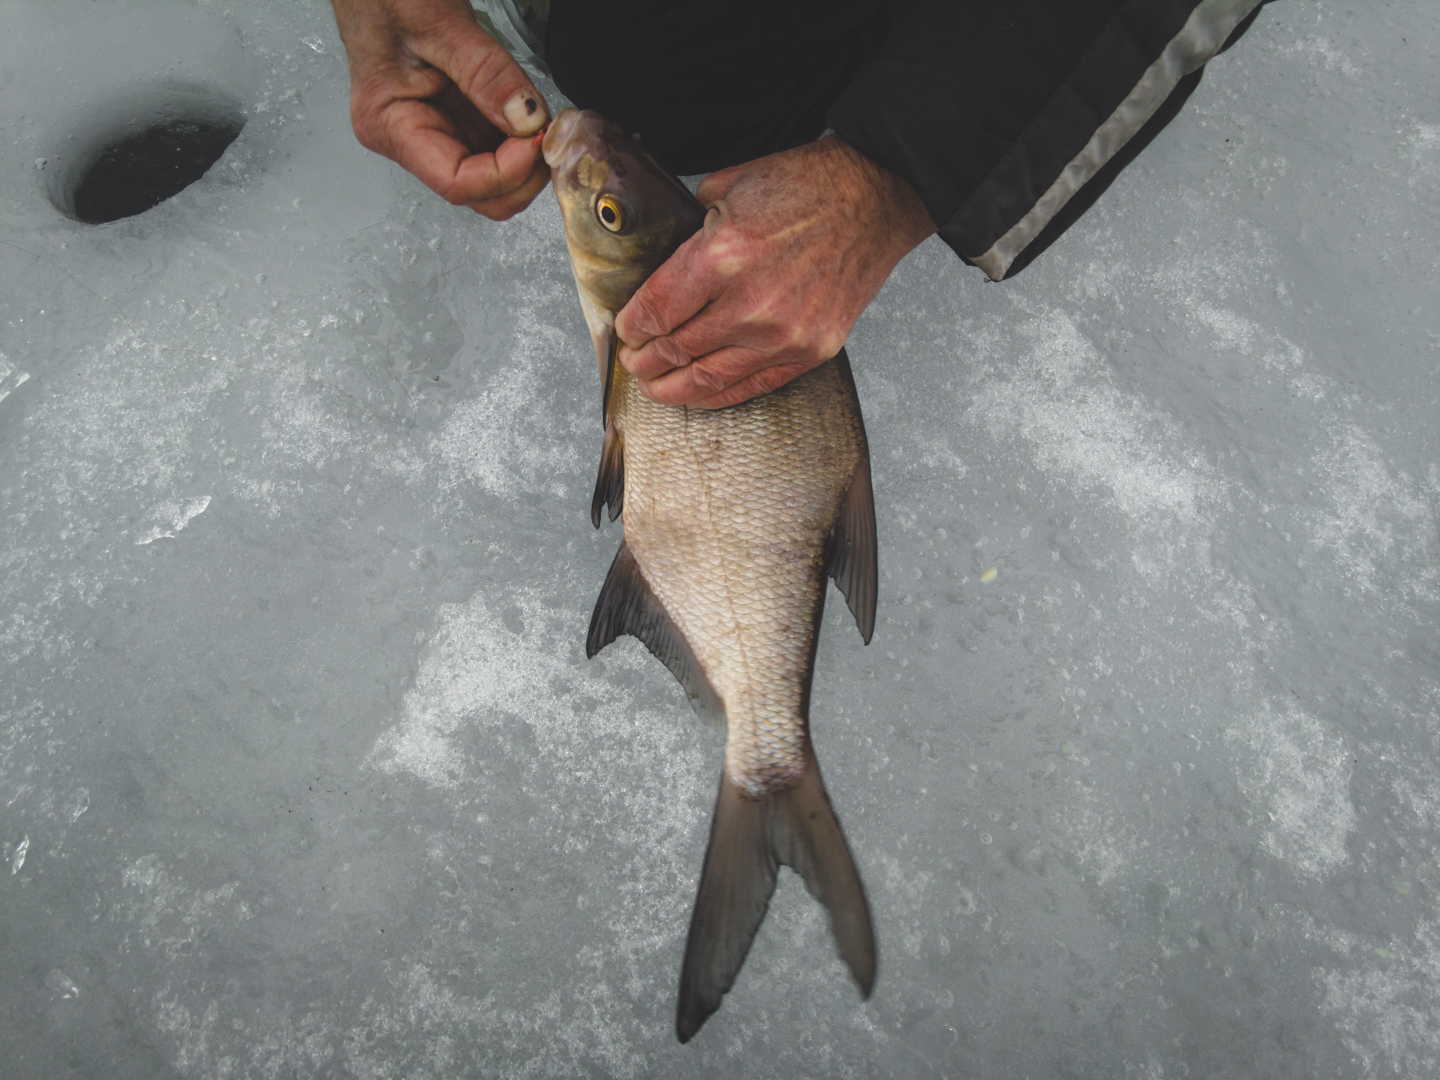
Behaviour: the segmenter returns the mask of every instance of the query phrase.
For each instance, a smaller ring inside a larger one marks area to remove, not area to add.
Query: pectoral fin
[[[606,351],[606,358],[601,362],[603,387],[602,398],[602,422],[609,424],[610,399],[615,379],[616,353],[618,346],[618,338],[612,324],[604,341],[596,339],[597,357],[602,346]]]
[[[845,597],[865,644],[869,643],[873,634],[878,589],[877,540],[868,450],[856,468],[827,540],[825,569]]]
[[[612,421],[607,422],[601,459],[591,506],[591,518],[593,526],[598,529],[601,523],[601,509],[608,504],[610,521],[614,521],[620,514],[623,506],[624,484],[624,450],[623,437]]]
[[[609,400],[614,378],[614,370],[618,340],[614,326],[614,314],[603,309],[582,290],[576,283],[582,308],[596,353],[597,364],[602,386],[602,423],[608,422]]]
[[[829,363],[834,364],[845,385],[854,417],[860,428],[860,458],[827,539],[825,554],[825,568],[845,597],[864,641],[868,645],[873,634],[878,587],[877,538],[868,444],[864,431],[853,374],[846,351],[842,348]]]
[[[683,686],[696,713],[709,721],[724,722],[724,706],[705,674],[689,643],[653,594],[628,546],[622,543],[610,570],[593,613],[586,644],[586,658],[591,658],[618,637],[626,634],[636,637],[665,665]]]

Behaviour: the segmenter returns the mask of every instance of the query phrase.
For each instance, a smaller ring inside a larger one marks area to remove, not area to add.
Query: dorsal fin
[[[587,637],[586,654],[589,659],[618,637],[626,634],[636,637],[665,665],[683,686],[696,713],[707,720],[724,721],[724,706],[705,674],[684,636],[652,592],[627,544],[622,542],[596,604]]]
[[[613,522],[620,515],[623,505],[624,483],[624,457],[623,438],[613,421],[607,421],[600,465],[591,504],[591,518],[593,526],[598,529],[601,523],[601,508],[608,504],[609,510],[609,520]]]
[[[870,642],[874,628],[878,587],[877,540],[868,450],[856,467],[827,540],[824,567],[845,597],[865,644]]]

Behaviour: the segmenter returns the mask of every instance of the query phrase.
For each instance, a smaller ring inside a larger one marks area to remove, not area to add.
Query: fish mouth
[[[564,156],[564,152],[583,116],[581,112],[572,108],[566,108],[556,115],[550,123],[542,141],[542,153],[546,163],[553,169],[557,169]]]

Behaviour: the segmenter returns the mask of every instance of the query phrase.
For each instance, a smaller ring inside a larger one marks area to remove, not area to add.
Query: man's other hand
[[[550,173],[533,139],[549,118],[547,104],[509,53],[479,27],[467,0],[332,0],[340,33],[347,49],[352,86],[351,111],[353,128],[362,145],[397,162],[452,204],[468,206],[490,219],[503,220],[523,210],[544,187]]]
[[[727,406],[770,391],[830,358],[841,349],[856,318],[877,294],[899,260],[936,229],[914,188],[831,135],[811,144],[714,173],[701,184],[696,196],[709,208],[703,227],[648,279],[616,317],[620,363],[641,382],[642,393],[659,402],[711,408]]]

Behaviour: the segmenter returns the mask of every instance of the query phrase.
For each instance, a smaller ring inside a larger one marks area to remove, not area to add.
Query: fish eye
[[[606,194],[600,196],[596,203],[595,213],[602,227],[612,233],[620,233],[628,224],[622,203],[614,195]]]

